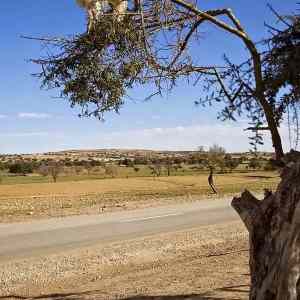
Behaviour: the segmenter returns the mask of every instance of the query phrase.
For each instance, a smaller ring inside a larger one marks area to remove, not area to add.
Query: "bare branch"
[[[191,11],[194,13],[198,16],[203,18],[208,21],[229,32],[241,38],[247,38],[246,34],[242,31],[231,26],[222,21],[219,20],[214,17],[219,16],[226,14],[227,15],[231,15],[231,12],[226,9],[218,10],[215,11],[215,15],[213,16],[209,14],[209,11],[207,12],[202,11],[198,9],[193,5],[182,0],[170,0],[173,2],[183,7],[189,11]]]
[[[268,127],[249,127],[244,130],[246,131],[268,131],[271,129]]]

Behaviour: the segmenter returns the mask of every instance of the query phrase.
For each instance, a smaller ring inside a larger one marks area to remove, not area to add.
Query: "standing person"
[[[214,168],[211,166],[209,167],[210,171],[208,178],[208,182],[214,194],[217,194],[217,192],[216,188],[214,184],[213,176],[213,172]]]

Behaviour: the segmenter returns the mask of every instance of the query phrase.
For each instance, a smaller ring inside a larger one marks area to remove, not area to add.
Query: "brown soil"
[[[83,214],[95,214],[121,210],[125,210],[185,202],[206,199],[212,196],[207,183],[207,177],[203,175],[198,176],[185,176],[163,177],[155,179],[151,178],[141,178],[93,180],[70,182],[23,184],[7,185],[0,185],[0,223],[25,221],[52,217],[59,217]],[[216,184],[219,192],[218,197],[228,196],[238,194],[246,188],[260,193],[266,188],[272,189],[276,184],[279,178],[275,177],[257,178],[257,174],[229,174],[216,176]]]

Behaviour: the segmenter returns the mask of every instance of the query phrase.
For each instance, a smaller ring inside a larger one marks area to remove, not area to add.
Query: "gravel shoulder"
[[[61,217],[81,215],[93,215],[98,214],[100,215],[113,212],[148,208],[200,201],[204,199],[219,200],[226,198],[232,198],[235,194],[227,194],[218,196],[212,195],[186,195],[175,197],[152,197],[135,197],[131,195],[120,197],[112,196],[110,197],[98,195],[98,199],[93,202],[90,197],[88,198],[80,197],[80,199],[72,199],[73,202],[65,203],[67,200],[62,197],[54,198],[56,199],[40,198],[26,198],[13,202],[9,200],[0,199],[0,223],[24,222],[29,222],[33,220],[38,220]],[[73,204],[75,203],[79,206]]]
[[[0,264],[0,293],[1,299],[76,299],[81,300],[86,299],[163,300],[196,299],[200,300],[233,299],[247,299],[249,282],[247,234],[241,222],[232,222],[227,224],[205,226],[186,231],[158,235],[105,245],[101,245],[69,251],[61,254],[16,261]]]

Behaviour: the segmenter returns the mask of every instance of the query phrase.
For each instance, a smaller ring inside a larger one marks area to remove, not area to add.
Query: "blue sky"
[[[40,57],[42,48],[37,42],[22,39],[20,35],[44,36],[71,35],[85,30],[85,15],[75,4],[75,0],[27,0],[7,1],[1,0],[0,5],[1,16],[0,21],[1,46],[0,65],[0,153],[18,153],[41,152],[66,149],[99,148],[142,148],[182,150],[187,149],[194,150],[200,145],[209,146],[215,143],[221,144],[229,151],[245,151],[249,149],[248,140],[243,129],[246,125],[244,121],[237,123],[222,123],[216,119],[216,109],[195,107],[194,102],[201,94],[201,87],[192,87],[185,84],[175,89],[172,94],[167,95],[163,98],[157,97],[147,103],[142,100],[149,92],[149,87],[139,88],[131,92],[137,100],[127,102],[118,114],[107,114],[105,123],[94,119],[78,119],[76,110],[69,108],[67,101],[55,98],[58,92],[54,90],[50,91],[40,90],[38,80],[29,75],[38,71],[37,67],[28,62],[28,59]],[[297,1],[285,0],[254,1],[236,0],[204,0],[199,2],[204,9],[212,8],[231,7],[254,40],[260,40],[265,34],[264,21],[273,25],[274,19],[267,7],[267,2],[283,13],[289,13],[295,9]],[[240,42],[212,27],[205,27],[203,31],[203,41],[197,50],[199,54],[199,62],[206,64],[221,62],[222,55],[227,52],[233,59],[241,60],[245,54]],[[282,133],[287,146],[287,129],[283,126]],[[262,149],[271,150],[269,138]]]

